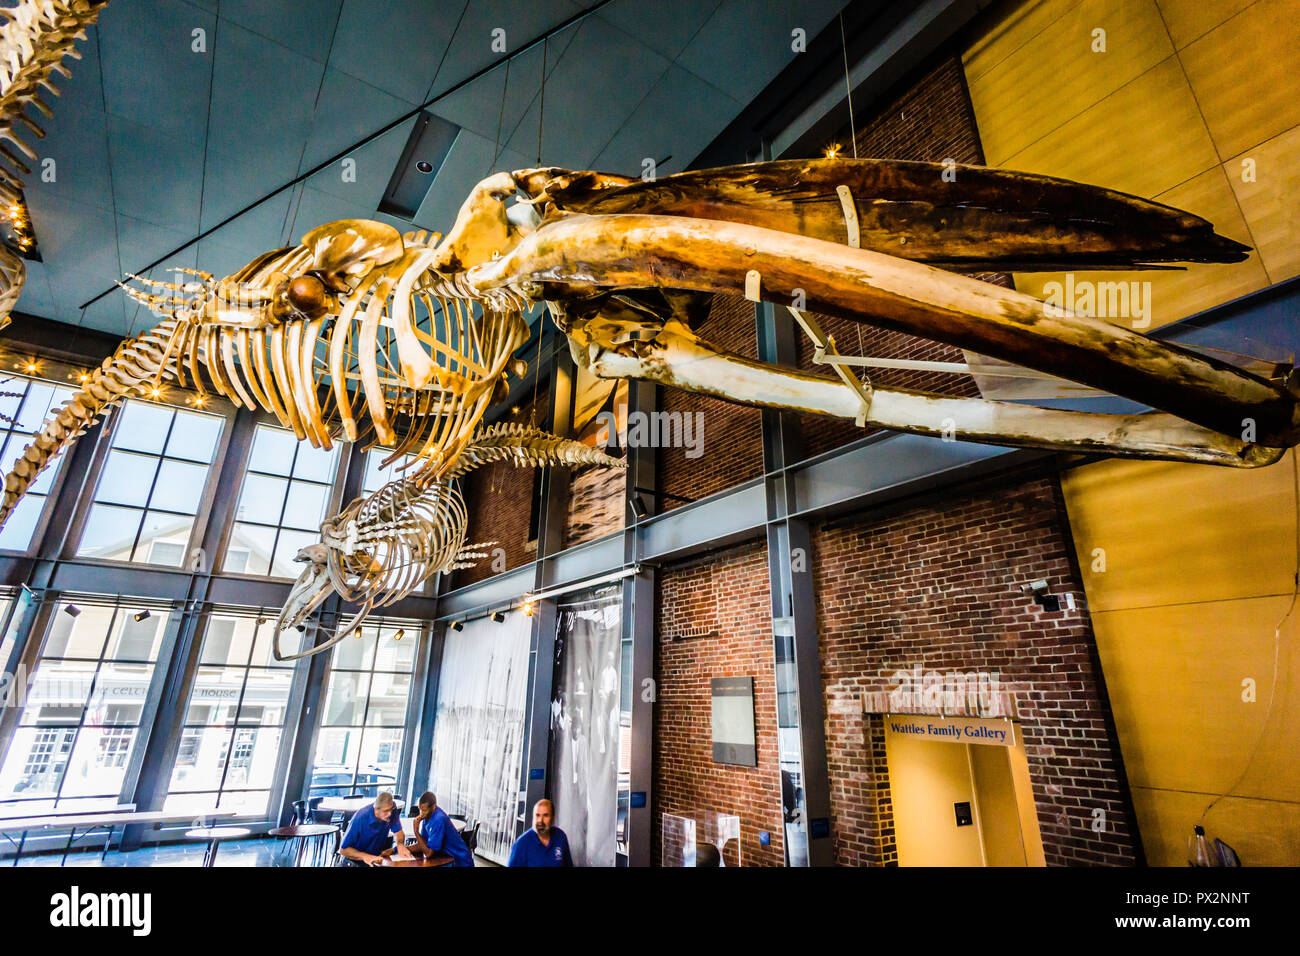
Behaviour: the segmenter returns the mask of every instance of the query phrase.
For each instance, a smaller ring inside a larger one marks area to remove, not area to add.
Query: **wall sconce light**
[[[494,622],[499,623],[504,622],[505,618],[505,614],[500,611],[496,611],[491,614],[491,618]]]
[[[529,600],[524,602],[521,607],[523,614],[528,617],[532,616],[534,612],[535,606],[533,601]]]
[[[648,513],[644,501],[639,493],[634,493],[628,495],[628,501],[634,515],[638,519],[642,519],[646,517]]]
[[[463,630],[464,625],[462,621],[453,621],[450,626],[452,630],[458,632]]]
[[[136,612],[133,616],[134,621],[138,623],[143,621],[151,617],[151,612],[146,609]]]
[[[76,604],[67,604],[64,609],[65,613],[74,618],[80,615],[81,610]]]

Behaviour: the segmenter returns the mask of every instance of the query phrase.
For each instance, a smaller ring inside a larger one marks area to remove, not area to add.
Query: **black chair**
[[[461,831],[461,836],[468,850],[472,853],[476,850],[478,843],[478,838],[481,822],[467,822],[466,827]]]
[[[324,798],[320,796],[316,796],[296,801],[292,804],[294,811],[292,825],[307,824],[317,822],[316,809]]]

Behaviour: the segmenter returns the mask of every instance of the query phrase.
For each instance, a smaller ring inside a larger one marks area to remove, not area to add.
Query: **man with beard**
[[[508,862],[509,867],[573,867],[567,838],[563,830],[552,825],[553,809],[550,799],[541,799],[534,805],[533,828],[526,832],[515,841]]]

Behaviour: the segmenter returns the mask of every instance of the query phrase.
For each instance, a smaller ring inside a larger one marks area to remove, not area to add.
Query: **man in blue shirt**
[[[473,855],[445,811],[437,806],[436,795],[427,791],[418,799],[419,812],[413,823],[417,841],[416,849],[427,857],[443,855],[452,857],[456,867],[474,867]]]
[[[550,800],[542,799],[535,804],[533,828],[526,832],[515,841],[508,862],[509,867],[573,867],[567,836],[561,829],[552,825],[553,807]]]
[[[382,864],[383,860],[395,852],[398,857],[404,859],[413,859],[413,855],[406,848],[400,819],[392,793],[381,792],[370,806],[363,807],[354,814],[341,843],[339,853],[354,866],[373,866]],[[396,834],[396,843],[393,847],[392,834]]]

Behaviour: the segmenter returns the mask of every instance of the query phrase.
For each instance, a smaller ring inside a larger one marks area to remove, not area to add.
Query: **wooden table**
[[[213,867],[219,843],[223,840],[244,838],[250,836],[252,831],[248,828],[236,827],[202,827],[188,830],[184,836],[191,839],[204,839],[208,841],[203,863],[203,867]]]
[[[160,811],[115,811],[90,811],[70,813],[56,811],[25,817],[0,818],[0,833],[16,848],[13,865],[17,865],[29,831],[68,828],[70,832],[61,863],[63,865],[79,828],[84,828],[80,836],[85,837],[97,830],[105,830],[105,842],[101,852],[101,862],[110,847],[114,829],[120,825],[124,830],[129,825],[184,823],[197,819],[210,820],[235,817],[237,811],[208,809],[198,812],[183,813]],[[11,833],[20,833],[20,840],[15,844]]]
[[[285,839],[286,843],[295,840],[299,841],[294,856],[294,866],[299,867],[303,865],[303,859],[309,846],[314,865],[322,865],[323,850],[330,842],[327,838],[340,832],[340,827],[330,824],[300,824],[274,828],[268,831],[268,836]]]
[[[439,855],[425,858],[417,857],[412,860],[403,860],[390,857],[384,857],[381,867],[439,867],[454,864],[453,857]]]

